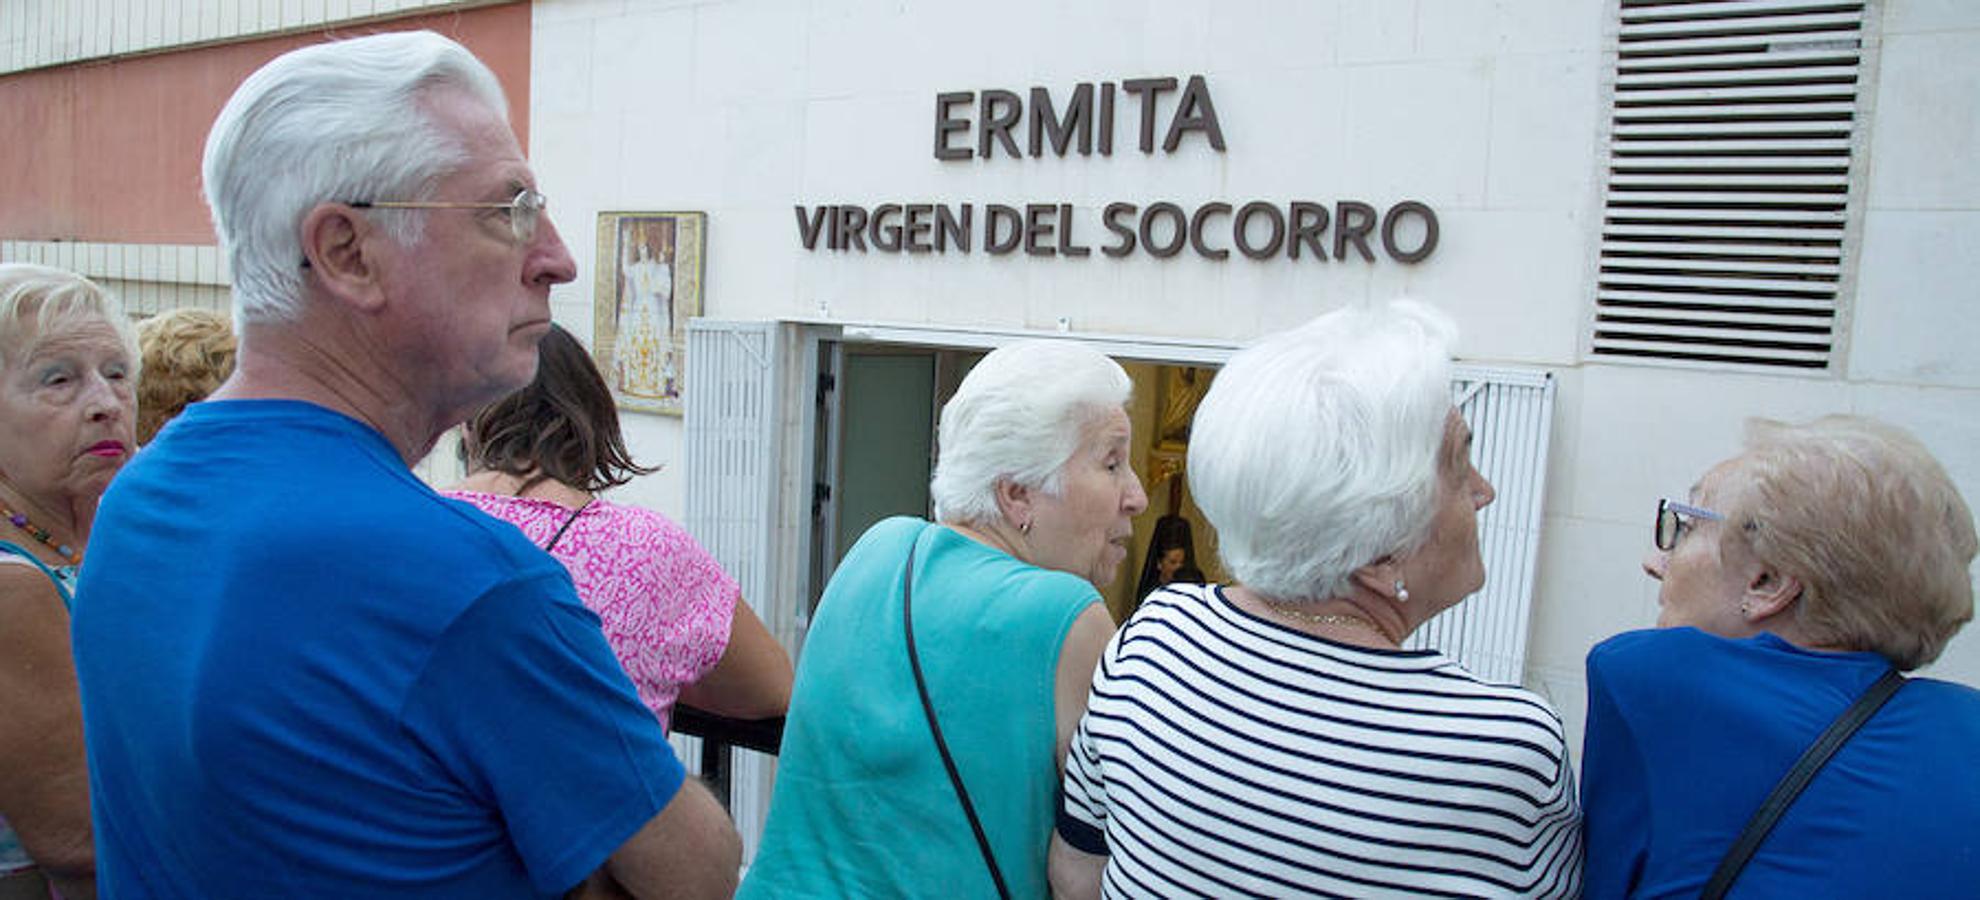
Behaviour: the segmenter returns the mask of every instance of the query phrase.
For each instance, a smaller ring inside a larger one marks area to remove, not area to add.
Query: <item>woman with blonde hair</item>
[[[1717,897],[1736,886],[1741,896],[1970,897],[1980,883],[1980,770],[1972,762],[1980,737],[1980,691],[1943,681],[1898,675],[1931,662],[1973,615],[1973,560],[1980,549],[1970,508],[1943,468],[1915,437],[1861,416],[1831,416],[1803,425],[1751,422],[1745,452],[1710,469],[1683,500],[1660,500],[1645,571],[1659,582],[1659,628],[1619,635],[1597,646],[1587,658],[1589,700],[1583,772],[1587,830],[1587,897]]]
[[[149,443],[161,428],[190,404],[202,400],[219,388],[233,372],[237,343],[228,318],[217,312],[199,308],[179,308],[146,319],[136,328],[143,370],[138,387],[137,439],[140,445]]]
[[[70,900],[95,896],[94,856],[79,697],[69,638],[69,613],[76,570],[83,560],[100,496],[135,449],[133,388],[138,374],[137,354],[124,315],[114,300],[95,283],[66,271],[36,265],[0,264],[0,695],[0,861],[0,898],[46,897],[49,884]]]

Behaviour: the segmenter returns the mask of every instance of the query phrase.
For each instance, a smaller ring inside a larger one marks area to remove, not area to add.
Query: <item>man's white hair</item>
[[[1084,433],[1111,410],[1120,408],[1128,401],[1133,384],[1123,369],[1108,357],[1082,345],[1064,341],[1030,340],[1007,345],[988,354],[972,369],[940,414],[938,460],[930,488],[937,521],[955,524],[989,523],[1002,517],[996,498],[997,483],[1007,481],[1054,495],[1060,493],[1062,468],[1077,450]]]
[[[429,31],[382,34],[308,46],[280,55],[248,77],[224,106],[208,135],[203,165],[204,188],[218,235],[231,263],[236,324],[293,319],[301,299],[303,253],[299,228],[307,212],[323,202],[426,199],[439,181],[465,159],[467,149],[432,121],[420,104],[426,92],[449,88],[468,92],[506,122],[508,107],[499,83],[490,70],[458,43]],[[422,218],[399,211],[377,210],[373,212],[390,238],[406,245],[419,239]]]
[[[1357,306],[1328,313],[1293,331],[1268,338],[1238,353],[1215,379],[1194,420],[1187,462],[1190,491],[1217,534],[1219,555],[1237,580],[1264,596],[1287,600],[1321,599],[1346,595],[1354,571],[1383,557],[1410,553],[1424,539],[1434,514],[1440,475],[1439,458],[1451,401],[1449,356],[1456,328],[1447,317],[1426,305],[1401,299],[1382,306]]]

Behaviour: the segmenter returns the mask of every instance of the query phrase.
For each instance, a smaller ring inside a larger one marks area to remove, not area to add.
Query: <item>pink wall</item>
[[[331,36],[429,28],[460,41],[492,68],[508,93],[512,122],[524,146],[528,144],[530,5],[523,2],[344,28],[0,76],[0,237],[23,240],[206,244],[215,242],[201,193],[199,168],[207,130],[234,88],[253,70],[280,53]]]

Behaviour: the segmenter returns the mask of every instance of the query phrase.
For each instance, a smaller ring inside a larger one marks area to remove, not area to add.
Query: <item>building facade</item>
[[[1132,364],[1145,474],[1160,481],[1177,457],[1163,403],[1239,345],[1342,305],[1408,295],[1437,305],[1460,322],[1462,362],[1550,383],[1549,414],[1521,432],[1545,466],[1528,487],[1532,516],[1506,524],[1534,561],[1521,590],[1517,677],[1552,700],[1579,735],[1584,653],[1604,636],[1654,622],[1656,585],[1640,571],[1657,498],[1680,496],[1713,462],[1736,453],[1744,420],[1867,412],[1913,430],[1944,460],[1969,500],[1980,500],[1980,135],[1980,5],[1952,0],[1666,3],[1643,0],[1362,0],[954,4],[852,0],[553,0],[498,4],[367,0],[22,0],[0,9],[0,172],[0,257],[62,264],[109,281],[140,315],[179,304],[224,305],[227,280],[197,190],[205,127],[240,77],[290,45],[377,28],[430,27],[460,38],[495,68],[581,277],[552,294],[557,317],[600,352],[633,358],[618,334],[649,314],[671,335],[645,350],[649,389],[672,380],[683,416],[629,414],[634,454],[668,466],[620,495],[686,519],[758,572],[744,586],[779,634],[799,646],[807,603],[856,524],[924,499],[932,410],[975,353],[1022,333],[1091,341]],[[717,404],[713,349],[748,331],[775,360],[748,444],[724,443],[695,412]],[[1929,673],[1980,686],[1980,636],[1968,631]],[[697,339],[686,326],[692,312],[742,329]],[[667,260],[666,288],[634,288],[652,255]],[[755,469],[717,465],[737,445],[763,457]]]

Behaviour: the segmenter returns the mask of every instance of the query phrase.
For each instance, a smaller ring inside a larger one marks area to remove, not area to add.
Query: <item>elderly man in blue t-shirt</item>
[[[408,471],[446,428],[533,378],[537,342],[550,326],[549,289],[576,274],[509,125],[500,84],[465,48],[429,32],[319,44],[283,55],[248,78],[221,112],[205,148],[204,187],[231,264],[240,340],[238,371],[215,396],[171,423],[114,485],[102,505],[74,619],[102,890],[117,897],[543,897],[584,884],[641,895],[727,896],[735,884],[740,844],[722,809],[684,773],[560,566],[509,526],[435,494]]]

